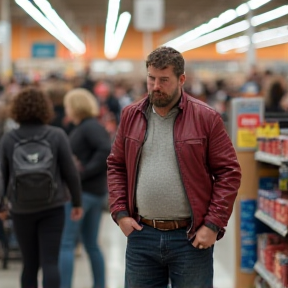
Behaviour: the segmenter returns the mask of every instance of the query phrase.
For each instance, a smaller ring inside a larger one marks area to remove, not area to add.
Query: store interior
[[[214,288],[288,288],[288,67],[288,0],[215,0],[189,1],[175,0],[113,0],[43,0],[42,4],[35,0],[0,0],[0,136],[13,126],[5,111],[14,94],[22,88],[32,84],[47,90],[56,88],[64,91],[78,86],[89,88],[101,104],[105,102],[107,95],[113,95],[121,108],[116,114],[103,105],[101,109],[101,120],[113,140],[117,130],[117,120],[125,101],[131,103],[140,99],[146,93],[146,75],[145,58],[154,49],[162,45],[170,46],[184,54],[186,79],[184,90],[212,107],[221,115],[236,151],[242,172],[242,181],[225,236],[214,247]],[[126,238],[112,220],[107,205],[104,206],[99,235],[99,242],[105,257],[107,288],[124,288]],[[8,220],[3,223],[7,240],[0,239],[0,288],[18,288],[21,268],[21,260],[11,224]],[[76,256],[73,288],[91,288],[90,272],[85,251],[80,243],[75,251]],[[112,24],[108,21],[109,9],[114,11],[115,18]],[[123,20],[124,27],[116,33]],[[6,250],[6,241],[11,244]]]

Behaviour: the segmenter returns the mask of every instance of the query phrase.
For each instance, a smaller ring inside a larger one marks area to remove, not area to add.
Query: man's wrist
[[[218,233],[221,229],[221,228],[214,224],[210,222],[207,222],[203,225],[209,228],[216,233]]]

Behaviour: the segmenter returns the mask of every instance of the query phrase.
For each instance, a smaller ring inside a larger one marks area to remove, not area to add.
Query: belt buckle
[[[153,224],[153,228],[163,231],[168,231],[169,229],[158,228],[156,225],[156,221],[158,222],[165,223],[165,221],[163,220],[157,220],[154,219],[152,220]]]

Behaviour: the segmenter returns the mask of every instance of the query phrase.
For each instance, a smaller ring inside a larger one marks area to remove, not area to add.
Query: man
[[[148,96],[139,102],[126,107],[123,111],[121,120],[114,144],[108,160],[108,180],[110,209],[112,216],[128,239],[126,255],[126,281],[129,288],[166,288],[170,278],[173,288],[213,288],[213,246],[216,240],[221,238],[230,216],[240,183],[241,172],[233,147],[218,113],[205,104],[186,94],[182,89],[185,80],[184,59],[178,51],[168,47],[160,47],[149,55],[146,62]]]

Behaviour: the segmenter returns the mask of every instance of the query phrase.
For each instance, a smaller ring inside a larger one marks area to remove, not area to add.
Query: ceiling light
[[[33,0],[42,11],[50,22],[67,38],[70,43],[73,43],[73,45],[77,50],[79,54],[84,54],[86,51],[86,47],[84,43],[72,32],[63,20],[64,19],[60,18],[56,11],[53,8],[47,0]]]
[[[188,50],[194,49],[208,44],[230,36],[246,30],[249,28],[249,23],[246,19],[242,21],[237,23],[215,31],[203,36],[198,38],[193,41],[184,44],[184,45],[180,46],[177,48],[179,52],[184,52]]]
[[[267,30],[255,33],[252,37],[252,41],[257,49],[260,48],[272,46],[282,44],[288,42],[288,26],[283,26],[276,28]],[[234,50],[238,53],[242,53],[248,50],[250,42],[248,35],[239,37],[223,41],[216,44],[216,48],[217,52],[222,54],[230,51]]]
[[[255,16],[251,19],[251,23],[253,26],[257,26],[264,23],[268,22],[275,19],[279,18],[288,14],[288,5],[285,5],[283,6],[270,11],[257,16]]]
[[[117,27],[115,32],[113,42],[114,40],[114,45],[111,45],[107,47],[106,52],[106,57],[110,59],[115,58],[117,55],[122,43],[128,27],[131,19],[131,14],[127,12],[125,12],[120,15]]]
[[[109,0],[107,18],[106,23],[105,38],[104,51],[105,55],[108,59],[112,59],[116,57],[118,53],[125,35],[129,25],[131,18],[131,14],[127,12],[123,12],[120,16],[117,24],[117,22],[119,9],[120,5],[120,0]]]
[[[57,39],[67,48],[72,52],[74,53],[78,53],[77,49],[68,42],[64,35],[60,34],[59,32],[53,24],[28,0],[15,0],[16,3],[25,11],[37,22],[53,36]]]
[[[239,5],[235,10],[231,9],[228,10],[219,15],[219,17],[211,19],[207,24],[203,24],[196,28],[187,32],[180,36],[162,45],[167,46],[176,48],[181,45],[186,44],[183,42],[189,42],[203,35],[211,32],[232,21],[238,17],[242,16],[248,13],[250,9],[254,10],[271,1],[272,0],[251,0],[246,3]]]

